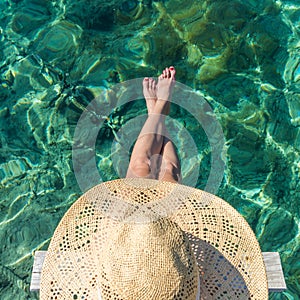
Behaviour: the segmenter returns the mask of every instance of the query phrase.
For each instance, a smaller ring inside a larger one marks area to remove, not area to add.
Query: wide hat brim
[[[40,299],[100,299],[101,292],[99,288],[97,277],[99,272],[97,263],[98,258],[108,241],[114,223],[126,222],[135,223],[143,223],[152,222],[165,216],[177,224],[187,235],[197,261],[200,277],[201,299],[254,299],[261,300],[268,299],[268,290],[266,273],[261,251],[255,235],[246,221],[235,209],[222,199],[204,191],[179,184],[154,180],[137,178],[135,179],[120,179],[99,184],[82,195],[71,207],[64,216],[56,229],[47,252],[42,271],[40,295]],[[93,242],[96,233],[99,251],[94,251]]]

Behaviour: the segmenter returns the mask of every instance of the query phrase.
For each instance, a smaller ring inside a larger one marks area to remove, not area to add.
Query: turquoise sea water
[[[37,295],[29,292],[29,286],[34,250],[46,250],[54,230],[67,209],[82,193],[74,176],[72,160],[73,135],[77,122],[85,107],[98,95],[112,107],[111,88],[117,83],[144,76],[157,76],[165,66],[174,65],[177,70],[177,80],[204,95],[216,114],[224,132],[227,152],[224,178],[217,194],[236,208],[246,219],[254,230],[263,251],[279,251],[288,288],[284,293],[270,295],[270,299],[300,299],[300,243],[299,239],[300,195],[300,8],[299,1],[251,0],[215,1],[175,0],[155,1],[117,0],[108,2],[101,0],[56,1],[38,0],[0,0],[0,144],[0,299],[37,299]],[[97,165],[103,181],[118,178],[113,162],[112,144],[116,132],[130,120],[147,112],[143,100],[116,108],[103,118],[104,122],[99,132],[96,147]],[[197,147],[200,172],[196,181],[198,188],[204,188],[210,168],[210,147],[203,129],[191,115],[181,107],[174,105],[170,115],[183,128],[188,130]],[[186,140],[179,134],[178,148],[185,165],[184,176],[192,170],[195,158],[183,157]]]

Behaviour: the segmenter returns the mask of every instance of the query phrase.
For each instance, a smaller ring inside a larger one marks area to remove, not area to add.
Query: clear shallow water
[[[284,293],[271,295],[270,299],[299,299],[300,287],[299,199],[300,195],[299,171],[300,131],[300,41],[300,6],[298,1],[191,1],[113,1],[109,3],[102,1],[0,1],[0,64],[1,74],[0,97],[1,146],[0,159],[0,299],[37,299],[36,295],[28,292],[34,250],[46,249],[55,227],[67,209],[81,194],[72,169],[72,139],[77,122],[85,106],[96,96],[107,93],[116,83],[143,76],[157,76],[164,66],[173,65],[177,68],[177,80],[204,94],[217,115],[225,136],[227,148],[227,162],[223,182],[217,194],[235,207],[247,220],[255,232],[263,251],[280,251],[288,290]],[[97,143],[97,164],[103,180],[118,178],[112,162],[111,148],[114,133],[131,119],[147,111],[142,100],[116,109],[107,119],[99,133]],[[197,181],[197,187],[204,188],[210,168],[210,148],[203,130],[187,112],[178,106],[172,106],[171,116],[189,131],[198,148],[201,171]],[[186,161],[185,175],[193,168],[193,159],[180,157]],[[178,145],[180,152],[184,154],[185,142],[178,133]]]

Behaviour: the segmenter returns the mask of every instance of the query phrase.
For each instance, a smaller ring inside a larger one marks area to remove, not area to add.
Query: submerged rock
[[[299,127],[300,125],[300,94],[293,92],[289,92],[285,94],[286,99],[289,111],[290,118],[291,120],[291,124],[296,127]]]
[[[265,212],[260,220],[258,226],[263,226],[263,231],[261,236],[259,240],[262,245],[262,251],[275,251],[278,247],[282,247],[286,243],[290,242],[296,237],[297,233],[297,225],[292,214],[285,210],[280,208],[272,209]]]
[[[256,13],[251,8],[251,6],[247,5],[247,2],[242,3],[239,1],[230,1],[230,3],[222,1],[216,1],[210,5],[206,13],[206,19],[210,22],[216,23],[220,23],[227,29],[232,30],[235,32],[240,32],[250,20],[256,18]]]
[[[169,66],[187,56],[187,50],[184,42],[180,38],[177,33],[171,25],[162,18],[160,21],[153,26],[149,34],[145,35],[145,40],[148,44],[148,50],[145,54],[144,59],[145,62],[154,66],[157,70],[161,70],[163,67],[161,66]],[[165,32],[169,32],[166,37]]]
[[[46,12],[41,9],[43,7],[39,6],[35,6],[37,7],[27,7],[20,10],[15,14],[13,16],[12,20],[10,24],[12,30],[16,33],[24,35],[30,38],[32,38],[37,31],[46,24],[46,22],[50,20],[50,13],[46,11]]]
[[[300,85],[300,59],[298,53],[293,53],[290,57],[286,64],[285,69],[284,78],[286,83],[290,86],[296,84]]]
[[[80,27],[72,23],[65,21],[60,21],[53,24],[41,31],[36,39],[35,39],[33,47],[36,52],[43,60],[51,65],[59,68],[65,71],[69,71],[71,68],[77,54],[80,48],[79,43],[80,36],[82,31]]]
[[[119,2],[121,5],[121,1],[115,1],[111,3],[108,2],[106,3],[100,0],[90,1],[81,0],[77,1],[67,0],[65,2],[65,18],[68,20],[77,24],[84,29],[94,30],[107,31],[113,29],[114,17],[114,10]]]
[[[142,16],[144,12],[144,5],[140,2],[136,0],[127,0],[122,3],[116,11],[116,15],[115,19],[116,23],[124,24],[128,24],[142,17]]]

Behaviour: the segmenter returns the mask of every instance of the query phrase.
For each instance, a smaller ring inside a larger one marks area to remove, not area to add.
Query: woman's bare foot
[[[143,81],[143,92],[147,107],[148,113],[149,114],[153,113],[157,98],[156,93],[156,83],[154,79],[146,77]]]
[[[175,83],[175,76],[176,72],[175,68],[172,66],[168,68],[165,68],[162,73],[158,78],[158,82],[156,86],[156,95],[157,99],[155,107],[154,112],[157,113],[169,114],[172,89]]]

